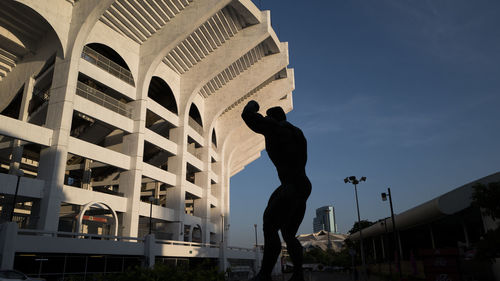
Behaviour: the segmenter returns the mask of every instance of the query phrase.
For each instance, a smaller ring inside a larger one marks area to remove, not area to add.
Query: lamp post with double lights
[[[358,220],[358,224],[360,236],[360,244],[361,252],[362,266],[363,276],[366,276],[366,268],[364,252],[362,229],[360,222],[360,216],[358,199],[357,190],[357,185],[361,182],[362,182],[366,181],[366,177],[362,176],[359,180],[354,176],[349,176],[351,177],[346,177],[344,180],[345,183],[350,183],[354,185],[355,189],[355,193],[357,212]]]
[[[401,252],[398,241],[399,241],[399,234],[396,230],[396,227],[394,213],[393,209],[392,198],[390,188],[388,188],[388,193],[386,194],[385,192],[381,193],[382,201],[387,201],[387,197],[389,197],[390,208],[391,214],[392,225],[394,238],[394,244],[396,251],[396,261],[398,269],[400,279],[402,278],[401,265],[401,259],[400,254]]]

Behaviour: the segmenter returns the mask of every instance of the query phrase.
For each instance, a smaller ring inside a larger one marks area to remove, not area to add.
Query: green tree
[[[352,234],[357,232],[361,229],[363,229],[370,226],[374,224],[373,222],[366,220],[362,220],[359,222],[355,222],[353,226],[349,232],[349,234]]]
[[[472,196],[474,205],[480,207],[483,214],[489,216],[495,220],[500,220],[500,182],[493,182],[486,185],[479,183],[473,186],[474,191]],[[500,257],[500,227],[497,223],[497,228],[488,230],[482,237],[477,246],[477,258],[479,259],[492,261],[496,258]]]

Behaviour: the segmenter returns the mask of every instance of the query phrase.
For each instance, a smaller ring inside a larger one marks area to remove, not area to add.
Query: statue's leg
[[[294,210],[293,212],[287,221],[286,225],[283,226],[281,230],[283,238],[287,245],[287,249],[294,266],[292,278],[289,280],[300,281],[304,280],[302,267],[303,263],[303,249],[300,243],[296,238],[296,234],[304,216],[306,207],[306,202],[299,202],[294,206],[288,210]]]
[[[264,213],[263,232],[264,230],[264,254],[262,262],[262,266],[259,275],[261,279],[257,280],[271,280],[271,274],[281,250],[281,243],[278,232],[281,226],[282,213],[286,211],[283,207],[280,199],[281,187],[279,187],[271,196],[269,200],[268,205]]]

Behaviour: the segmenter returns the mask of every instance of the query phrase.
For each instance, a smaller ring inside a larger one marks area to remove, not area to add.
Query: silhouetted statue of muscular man
[[[286,121],[286,115],[281,107],[274,107],[267,110],[265,117],[258,113],[259,105],[256,101],[249,101],[242,113],[242,118],[250,129],[255,132],[264,135],[267,153],[277,170],[281,184],[272,194],[265,210],[263,219],[264,241],[264,255],[260,272],[252,281],[266,281],[271,280],[271,272],[281,251],[281,243],[278,233],[280,229],[287,246],[288,251],[294,265],[294,271],[291,281],[304,281],[302,266],[303,260],[303,248],[295,236],[303,219],[306,208],[306,202],[311,192],[311,184],[306,175],[305,168],[307,157],[307,142],[301,130]]]

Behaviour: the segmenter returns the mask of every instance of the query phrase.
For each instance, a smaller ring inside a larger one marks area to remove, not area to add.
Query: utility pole
[[[389,198],[390,207],[392,224],[394,239],[394,244],[396,251],[396,259],[400,280],[402,280],[401,261],[401,254],[402,252],[399,243],[399,232],[397,232],[396,227],[395,218],[394,214],[393,207],[391,192],[390,188],[388,188],[388,194],[384,193],[381,194],[383,202],[384,201],[386,201],[388,196]]]

